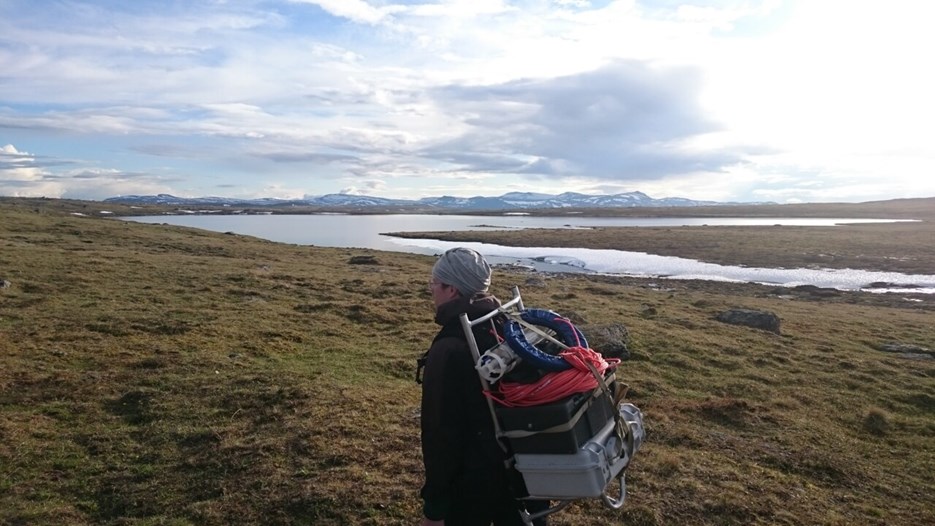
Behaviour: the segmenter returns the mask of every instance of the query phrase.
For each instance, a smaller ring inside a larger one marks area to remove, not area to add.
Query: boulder
[[[767,331],[780,335],[780,320],[778,316],[771,312],[746,309],[731,309],[720,314],[715,318],[719,321],[730,324],[750,327]]]
[[[622,360],[628,360],[631,356],[628,346],[630,340],[629,331],[623,324],[617,323],[603,325],[590,325],[586,327],[580,327],[588,341],[589,346],[606,358],[618,358]]]
[[[367,255],[359,255],[357,256],[352,256],[349,260],[349,264],[354,265],[378,265],[379,262],[375,256]]]
[[[576,311],[572,310],[568,310],[559,314],[569,320],[573,325],[579,326],[586,325],[588,322],[586,318],[581,314]]]

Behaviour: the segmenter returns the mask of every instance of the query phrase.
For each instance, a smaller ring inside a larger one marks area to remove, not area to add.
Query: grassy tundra
[[[414,360],[435,333],[426,282],[433,257],[279,244],[243,236],[99,218],[97,204],[65,201],[5,199],[0,200],[0,397],[0,524],[314,524],[414,525],[419,515],[418,386],[413,382]],[[649,437],[629,472],[629,503],[616,513],[593,502],[580,502],[552,519],[558,525],[623,524],[935,524],[935,360],[926,357],[935,346],[935,298],[923,295],[850,293],[741,284],[577,276],[544,276],[527,284],[528,273],[499,269],[492,289],[503,298],[518,284],[528,305],[576,313],[590,324],[623,323],[630,329],[632,358],[620,367],[633,401],[644,409]],[[835,258],[857,268],[935,274],[933,200],[881,204],[923,223],[818,229],[701,227],[603,232],[602,239],[652,252],[751,265],[782,247],[778,265],[834,265]],[[782,335],[718,323],[712,318],[732,306],[768,310],[782,318]],[[893,341],[917,348],[915,359],[879,350]],[[875,215],[857,206],[857,212],[825,211],[832,216]],[[352,256],[374,256],[377,264],[349,264]]]

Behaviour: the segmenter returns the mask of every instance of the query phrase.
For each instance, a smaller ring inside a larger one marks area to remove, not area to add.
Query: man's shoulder
[[[433,340],[433,345],[443,339],[455,339],[466,343],[466,339],[463,328],[459,322],[451,322],[442,326],[436,334]]]
[[[464,371],[469,370],[475,374],[473,370],[474,361],[470,350],[466,342],[463,337],[449,336],[443,336],[439,335],[433,342],[426,355],[426,359],[427,367],[432,370],[439,371],[443,370],[448,371]]]

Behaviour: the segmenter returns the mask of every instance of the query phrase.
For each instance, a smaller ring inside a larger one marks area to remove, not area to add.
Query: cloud
[[[0,148],[0,170],[12,170],[32,166],[34,159],[32,155],[26,152],[19,152],[14,145],[8,144]]]
[[[149,173],[82,167],[65,170],[55,170],[49,169],[65,166],[74,166],[78,162],[71,160],[39,157],[26,152],[21,152],[11,143],[0,148],[0,195],[6,195],[24,197],[45,197],[91,199],[102,199],[116,195],[131,193],[160,193],[167,192],[173,179],[155,176]]]
[[[364,195],[368,196],[379,195],[386,187],[385,181],[372,179],[374,180],[363,180],[355,181],[355,185],[342,188],[338,193],[348,195]]]
[[[699,73],[689,68],[664,68],[640,61],[616,61],[597,70],[557,78],[525,80],[489,86],[451,86],[434,91],[436,103],[470,126],[461,136],[426,149],[423,154],[431,158],[456,164],[468,170],[487,171],[508,171],[557,177],[584,176],[602,179],[655,179],[692,173],[717,171],[744,161],[746,150],[737,146],[699,151],[691,149],[692,140],[721,131],[721,125],[709,119],[697,100],[700,87]]]
[[[385,19],[395,10],[400,8],[391,6],[386,8],[376,8],[362,0],[289,0],[294,3],[316,5],[326,12],[333,16],[341,18],[345,18],[354,22],[363,23],[373,25],[379,23]]]
[[[278,151],[276,152],[270,152],[254,155],[279,163],[297,163],[328,164],[338,162],[344,162],[355,161],[359,158],[353,156],[340,154],[329,154],[313,152],[290,152]]]
[[[887,7],[840,1],[729,0],[691,5],[673,0],[546,0],[254,0],[156,3],[89,0],[49,3],[38,10],[26,0],[10,0],[0,18],[0,145],[10,142],[37,154],[5,151],[0,162],[1,190],[80,194],[85,187],[99,193],[137,180],[140,189],[159,188],[181,195],[228,189],[245,193],[327,193],[350,187],[367,190],[362,181],[385,181],[384,192],[402,197],[440,189],[453,195],[475,193],[478,180],[519,188],[531,183],[553,191],[619,188],[644,190],[651,194],[737,200],[766,194],[800,200],[837,193],[835,201],[876,192],[906,196],[933,192],[931,132],[935,79],[921,66],[935,34],[926,25],[934,8],[925,3],[899,0]],[[828,188],[807,185],[818,177]],[[892,192],[874,184],[886,180]]]
[[[512,6],[507,2],[500,0],[443,0],[436,3],[425,2],[401,9],[407,14],[418,17],[457,19],[474,18],[489,15],[496,15],[509,12],[517,12],[521,9]]]
[[[29,197],[43,196],[52,197],[58,197],[62,194],[58,185],[48,180],[48,173],[36,161],[35,156],[26,152],[20,152],[13,144],[8,144],[0,148],[0,195],[7,195]]]

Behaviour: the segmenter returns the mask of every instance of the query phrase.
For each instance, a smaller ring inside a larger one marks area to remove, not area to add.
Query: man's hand
[[[432,520],[424,517],[421,523],[421,526],[444,526],[445,523],[444,520]]]

